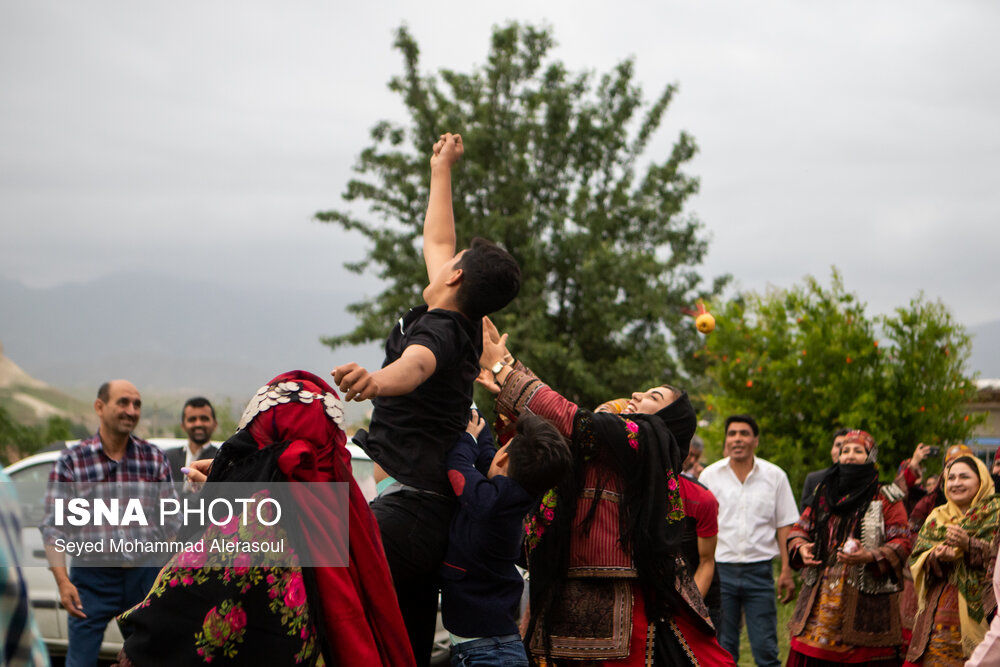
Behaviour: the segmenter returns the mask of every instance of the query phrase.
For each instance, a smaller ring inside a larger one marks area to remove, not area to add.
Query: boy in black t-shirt
[[[385,345],[386,356],[381,369],[372,373],[354,363],[336,367],[332,376],[347,400],[373,399],[374,409],[368,434],[361,432],[354,439],[395,481],[371,504],[380,528],[397,595],[418,664],[428,664],[433,637],[437,604],[436,574],[445,554],[449,524],[456,505],[445,471],[445,455],[466,427],[482,348],[482,318],[504,307],[518,292],[521,277],[515,260],[505,251],[486,239],[474,239],[467,250],[456,253],[456,238],[451,195],[451,168],[464,153],[460,135],[444,134],[433,148],[429,201],[423,229],[423,253],[430,283],[423,291],[424,305],[411,309],[390,332]]]

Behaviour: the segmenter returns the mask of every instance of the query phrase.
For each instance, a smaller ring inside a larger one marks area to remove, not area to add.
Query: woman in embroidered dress
[[[928,517],[919,533],[910,561],[919,607],[907,656],[907,665],[961,666],[987,634],[987,615],[997,607],[991,584],[992,569],[997,553],[997,538],[1000,527],[1000,497],[994,495],[994,483],[987,468],[977,457],[961,456],[950,463],[944,471],[946,504],[935,508]]]
[[[685,392],[662,386],[634,395],[625,414],[595,413],[582,409],[552,390],[521,365],[502,364],[509,356],[504,341],[488,321],[484,322],[483,384],[498,394],[497,411],[512,422],[526,412],[546,417],[570,440],[574,459],[572,471],[549,493],[527,521],[525,545],[530,582],[530,620],[526,639],[532,661],[553,665],[583,661],[624,667],[634,665],[734,665],[731,656],[717,643],[704,601],[680,559],[681,522],[684,516],[677,477],[696,426],[696,415]]]
[[[269,527],[263,523],[234,521],[191,536],[192,543],[212,544],[214,539],[253,542],[285,540],[293,546],[292,557],[241,554],[234,557],[193,548],[177,555],[162,569],[145,601],[118,617],[126,640],[118,661],[121,667],[144,667],[148,665],[333,665],[408,666],[414,663],[375,521],[353,477],[343,429],[343,405],[327,383],[309,372],[293,371],[276,377],[249,402],[237,432],[220,450],[201,494],[213,497],[217,482],[291,482],[270,488],[281,497],[282,520]],[[306,555],[312,563],[330,562],[333,553],[343,556],[344,567],[301,567]],[[347,507],[330,482],[348,483]]]
[[[803,570],[803,585],[789,626],[791,646],[787,663],[788,667],[818,667],[835,664],[853,664],[900,665],[902,661],[902,638],[899,610],[899,592],[902,588],[902,571],[912,546],[901,491],[894,485],[879,486],[875,463],[877,449],[872,435],[855,429],[844,436],[838,463],[830,468],[820,482],[812,501],[790,532],[787,546],[792,567]]]

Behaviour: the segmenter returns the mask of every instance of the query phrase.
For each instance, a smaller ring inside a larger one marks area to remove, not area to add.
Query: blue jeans
[[[528,667],[528,659],[520,635],[513,634],[504,636],[482,638],[460,643],[453,646],[451,650],[451,667]]]
[[[86,619],[68,615],[69,644],[65,663],[66,667],[92,667],[96,665],[105,630],[111,619],[144,599],[159,572],[158,568],[140,567],[130,568],[108,567],[72,567],[70,571],[70,581],[77,588]]]
[[[754,659],[758,667],[780,667],[777,640],[777,619],[776,599],[771,560],[745,564],[716,563],[720,577],[722,604],[722,620],[718,634],[719,643],[739,662],[740,617],[742,612],[746,618],[747,631]]]

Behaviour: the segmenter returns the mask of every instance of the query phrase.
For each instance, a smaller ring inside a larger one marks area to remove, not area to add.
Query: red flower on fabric
[[[237,606],[228,613],[225,618],[234,632],[238,632],[246,626],[246,614],[242,607]]]
[[[251,562],[251,558],[249,554],[243,553],[235,557],[233,565],[233,573],[237,576],[244,576],[248,573]]]
[[[290,607],[298,607],[305,603],[306,599],[306,594],[302,579],[301,577],[297,576],[290,580],[283,599],[285,603]]]
[[[239,524],[239,518],[235,513],[228,522],[220,527],[221,534],[229,535],[234,533],[238,530]]]

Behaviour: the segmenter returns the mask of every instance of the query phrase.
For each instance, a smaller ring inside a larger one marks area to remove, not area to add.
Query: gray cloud
[[[842,268],[848,285],[880,312],[905,302],[920,288],[947,301],[961,320],[972,323],[1000,318],[1000,294],[982,287],[995,282],[995,250],[1000,244],[1000,197],[995,186],[1000,139],[997,126],[1000,8],[985,2],[798,3],[787,1],[747,3],[506,3],[502,9],[435,2],[362,6],[358,3],[231,4],[5,3],[0,11],[0,274],[33,285],[49,285],[143,267],[227,283],[263,282],[268,268],[293,261],[315,280],[346,280],[340,264],[361,254],[361,239],[309,221],[314,211],[335,206],[370,126],[381,117],[402,118],[405,111],[384,85],[401,67],[390,45],[394,28],[406,20],[421,45],[425,69],[462,68],[485,57],[490,26],[510,18],[551,24],[559,45],[553,54],[575,69],[606,70],[624,57],[635,56],[638,75],[650,97],[670,81],[682,87],[651,153],[664,155],[680,128],[693,132],[702,150],[690,169],[704,184],[691,206],[715,237],[705,271],[733,273],[744,288],[791,284],[807,272],[825,277],[832,263]],[[359,292],[374,292],[375,281],[352,279]]]

